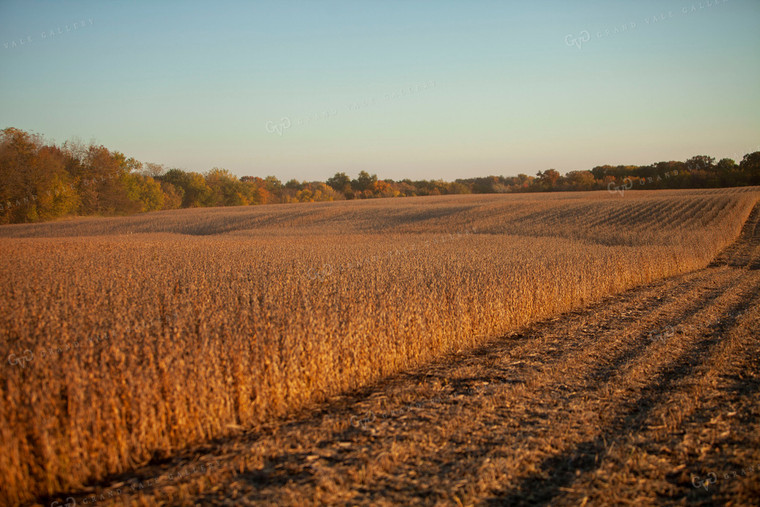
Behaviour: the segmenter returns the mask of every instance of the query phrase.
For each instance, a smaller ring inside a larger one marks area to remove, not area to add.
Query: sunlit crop
[[[524,323],[562,312],[651,280],[703,267],[737,236],[758,197],[757,188],[741,191],[681,191],[500,196],[471,196],[170,211],[125,218],[92,219],[0,228],[0,347],[4,361],[0,369],[0,447],[0,500],[12,503],[51,493],[125,470],[193,443],[257,424],[451,351],[465,348]]]

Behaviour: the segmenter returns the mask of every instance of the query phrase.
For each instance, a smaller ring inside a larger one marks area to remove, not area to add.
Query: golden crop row
[[[581,196],[472,196],[230,209],[185,210],[123,218],[80,220],[0,229],[0,281],[0,344],[4,362],[0,368],[0,443],[1,501],[16,502],[63,490],[131,467],[239,427],[249,427],[452,351],[472,346],[483,339],[651,280],[702,267],[737,236],[758,197],[758,192],[627,192],[623,199],[602,191]]]

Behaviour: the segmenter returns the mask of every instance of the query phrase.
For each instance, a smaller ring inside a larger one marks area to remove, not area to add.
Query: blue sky
[[[447,179],[493,174],[513,175],[554,168],[564,172],[609,163],[643,164],[663,160],[681,160],[699,154],[740,159],[744,153],[760,150],[760,2],[755,0],[519,1],[257,1],[243,2],[0,0],[0,128],[13,126],[42,134],[58,144],[73,137],[107,146],[144,161],[203,172],[216,166],[240,175],[275,175],[282,179],[323,180],[338,171],[377,173],[380,178]]]

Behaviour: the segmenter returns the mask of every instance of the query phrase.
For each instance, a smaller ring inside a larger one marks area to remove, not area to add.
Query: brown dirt
[[[699,504],[757,505],[760,494],[760,340],[760,208],[756,206],[738,242],[721,254],[708,268],[653,283],[609,298],[599,303],[524,328],[472,351],[460,352],[271,424],[187,451],[79,491],[39,500],[45,504],[71,496],[80,505],[117,503],[231,505],[355,504],[500,505]]]

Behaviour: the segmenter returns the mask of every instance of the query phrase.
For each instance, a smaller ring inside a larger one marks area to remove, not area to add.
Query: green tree
[[[283,186],[280,180],[274,176],[268,176],[264,178],[265,185],[265,189],[267,192],[269,197],[266,202],[283,202],[283,198],[282,194]]]
[[[304,185],[301,183],[296,179],[291,179],[285,183],[284,188],[290,190],[299,191],[304,189]]]
[[[684,165],[686,170],[691,171],[709,171],[713,170],[715,158],[703,155],[699,156],[695,156],[685,161]]]
[[[351,186],[353,190],[364,195],[365,197],[374,192],[377,181],[377,177],[375,174],[371,175],[362,169],[359,174],[357,178],[351,182]]]
[[[35,183],[37,199],[35,201],[39,220],[48,220],[69,215],[75,213],[80,203],[78,195],[71,179],[65,169],[66,163],[66,156],[64,152],[55,146],[42,146],[38,151],[36,161],[37,174]]]
[[[206,183],[211,190],[211,194],[209,204],[215,206],[228,206],[247,205],[249,202],[246,196],[246,187],[236,176],[225,169],[214,168],[206,174]]]
[[[160,177],[166,173],[166,168],[163,164],[151,163],[145,163],[143,171],[144,175],[149,176],[155,179]]]
[[[184,191],[181,187],[178,187],[173,184],[166,181],[159,181],[160,187],[163,194],[163,204],[162,209],[177,209],[182,207]]]
[[[345,194],[352,193],[351,182],[350,178],[343,172],[338,172],[332,177],[327,180],[326,183],[328,185],[336,191],[341,192]]]
[[[760,151],[746,154],[740,164],[740,169],[747,179],[747,183],[751,185],[760,185]]]
[[[270,193],[267,189],[267,182],[263,179],[259,177],[243,176],[240,180],[246,188],[246,194],[249,204],[266,204],[272,197]]]
[[[188,173],[179,169],[170,169],[160,180],[171,184],[178,189],[181,189],[183,208],[194,207],[200,207],[208,205],[212,199],[213,191],[207,184],[203,175],[193,172]]]
[[[203,175],[195,172],[187,173],[187,185],[184,189],[183,207],[198,207],[207,206],[211,202],[213,191],[207,184]]]
[[[543,190],[551,191],[555,189],[561,177],[560,173],[554,169],[549,169],[543,172],[539,171],[537,174],[539,184]]]
[[[165,196],[160,184],[153,179],[152,177],[137,173],[129,173],[122,177],[123,183],[126,188],[129,199],[133,202],[140,212],[145,212],[163,209],[164,206]]]
[[[0,223],[31,222],[41,220],[47,220],[73,213],[78,205],[78,199],[70,177],[65,169],[67,162],[66,155],[60,148],[45,145],[40,136],[32,135],[16,128],[9,128],[0,132]]]
[[[715,166],[715,170],[717,173],[718,185],[723,187],[730,186],[735,186],[743,184],[739,168],[735,161],[729,158],[722,158]]]
[[[128,159],[122,154],[118,152],[111,152],[103,146],[90,146],[85,155],[84,163],[79,167],[80,171],[77,180],[77,185],[81,200],[80,213],[85,214],[99,214],[106,215],[118,213],[132,213],[139,210],[140,206],[133,200],[129,198],[127,186],[128,182],[126,177],[135,166],[135,159]]]
[[[3,223],[13,223],[37,220],[36,208],[34,204],[35,190],[32,178],[29,173],[29,169],[36,166],[35,161],[40,140],[19,129],[13,128],[3,129],[0,141],[0,202],[2,206],[0,213],[3,218]]]
[[[596,182],[593,174],[589,171],[570,171],[565,177],[567,185],[570,190],[584,191],[593,190]]]

